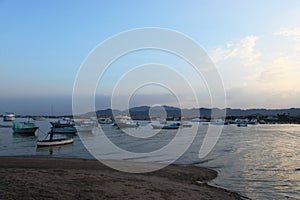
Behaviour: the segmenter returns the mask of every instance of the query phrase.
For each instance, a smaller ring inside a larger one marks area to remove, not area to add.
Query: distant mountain
[[[164,114],[168,117],[172,117],[176,118],[181,117],[190,118],[201,117],[205,117],[209,118],[213,112],[215,116],[223,116],[226,110],[226,116],[238,117],[255,116],[275,116],[278,114],[284,114],[297,117],[300,116],[300,108],[280,109],[236,109],[228,108],[224,109],[214,108],[202,108],[182,109],[175,107],[165,105],[161,107],[152,107],[146,106],[134,107],[124,111],[108,109],[104,110],[100,110],[96,112],[98,117],[105,117],[112,116],[113,111],[115,115],[126,115],[130,114],[133,119],[149,119],[150,115],[159,117]]]

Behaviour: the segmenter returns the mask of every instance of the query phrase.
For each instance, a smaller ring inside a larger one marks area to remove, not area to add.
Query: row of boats
[[[140,126],[139,122],[133,120],[128,116],[116,116],[113,121],[111,118],[88,119],[75,119],[65,118],[60,120],[54,121],[50,121],[51,129],[48,134],[50,137],[49,139],[39,140],[37,142],[37,147],[44,146],[53,146],[58,145],[69,144],[74,142],[73,138],[69,137],[65,138],[53,138],[53,134],[75,134],[79,131],[80,132],[90,132],[96,127],[98,127],[98,124],[111,124],[119,128],[136,128]],[[15,133],[24,134],[28,134],[35,135],[36,130],[40,127],[35,125],[35,123],[28,121],[26,122],[13,122],[12,128]],[[151,123],[152,129],[172,129],[187,128],[192,127],[192,123],[179,121],[177,122],[168,122],[165,120],[161,120],[156,123]],[[204,125],[218,125],[231,124],[226,121],[219,119],[208,121],[205,119],[197,118],[192,120],[192,122],[200,122]],[[236,120],[235,122],[230,122],[237,124],[237,126],[245,127],[249,123],[256,123],[256,122],[241,120],[240,121]],[[6,113],[3,117],[3,121],[12,121],[16,118],[13,113]]]
[[[90,120],[80,120],[75,123],[75,121],[70,119],[64,119],[53,122],[50,122],[51,126],[52,126],[51,129],[47,134],[46,138],[42,140],[37,140],[37,147],[54,146],[61,145],[70,144],[74,142],[74,139],[71,137],[64,137],[54,138],[52,137],[56,134],[66,134],[68,135],[77,133],[77,131],[92,131],[93,128],[98,126],[98,123],[94,121]],[[34,122],[30,122],[30,120],[29,120],[25,122],[13,122],[12,128],[14,132],[18,134],[35,135],[35,133],[39,128]]]

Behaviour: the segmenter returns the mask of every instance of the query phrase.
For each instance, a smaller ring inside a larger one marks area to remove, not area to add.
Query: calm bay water
[[[225,126],[221,135],[216,145],[209,155],[202,159],[198,159],[198,153],[208,126],[201,125],[199,128],[197,136],[193,143],[183,155],[175,162],[179,164],[190,164],[203,166],[212,168],[219,172],[219,176],[211,182],[211,184],[238,192],[253,199],[300,199],[300,125],[255,125],[244,128],[233,125]],[[11,128],[0,128],[0,156],[17,155],[31,155],[65,157],[93,158],[86,149],[78,136],[74,137],[75,141],[73,145],[69,145],[57,147],[36,148],[36,142],[37,138],[43,139],[50,128],[49,120],[35,122],[41,128],[35,136],[25,136],[14,134]],[[110,125],[104,125],[102,127],[109,139],[118,146],[129,151],[139,153],[149,152],[159,149],[169,143],[176,133],[174,130],[164,130],[147,140],[130,137],[123,132]],[[132,134],[146,133],[153,134],[153,129],[145,122],[141,128],[131,130]],[[157,158],[136,158],[135,161],[157,160]],[[190,129],[186,128],[186,136],[181,139],[184,140],[188,138]],[[159,159],[163,161],[169,157],[162,155]],[[124,159],[115,154],[112,158],[119,159]],[[90,138],[96,134],[90,133]],[[17,121],[24,121],[24,119],[17,119]],[[5,123],[0,119],[1,124]]]

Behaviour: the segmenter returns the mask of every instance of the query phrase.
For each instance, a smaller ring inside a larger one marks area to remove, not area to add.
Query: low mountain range
[[[114,114],[115,115],[129,115],[134,119],[149,119],[149,117],[165,117],[163,116],[177,118],[181,117],[188,118],[195,118],[197,117],[210,118],[212,113],[214,113],[214,116],[224,116],[225,111],[227,117],[251,117],[268,116],[287,115],[296,117],[300,116],[300,108],[278,109],[236,109],[228,108],[224,109],[214,108],[202,108],[182,109],[175,107],[165,105],[161,107],[155,107],[143,106],[130,108],[129,110],[115,110],[109,109],[96,111],[97,117],[110,117]]]

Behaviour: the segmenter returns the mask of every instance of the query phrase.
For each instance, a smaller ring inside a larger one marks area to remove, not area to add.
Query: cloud
[[[280,107],[299,106],[300,98],[300,88],[298,87],[300,84],[300,27],[296,27],[291,29],[281,29],[273,33],[261,36],[249,35],[235,42],[228,42],[221,46],[212,49],[209,54],[215,62],[223,79],[228,99],[228,106],[243,107]]]
[[[300,26],[292,28],[282,28],[278,31],[274,32],[274,35],[277,35],[289,37],[300,37]]]
[[[218,47],[211,52],[210,54],[214,62],[218,63],[219,62],[230,59],[238,59],[242,60],[245,64],[246,66],[254,64],[260,56],[260,52],[256,51],[255,48],[256,42],[257,42],[259,38],[258,36],[251,35],[244,38],[237,42],[229,42],[224,46]]]

